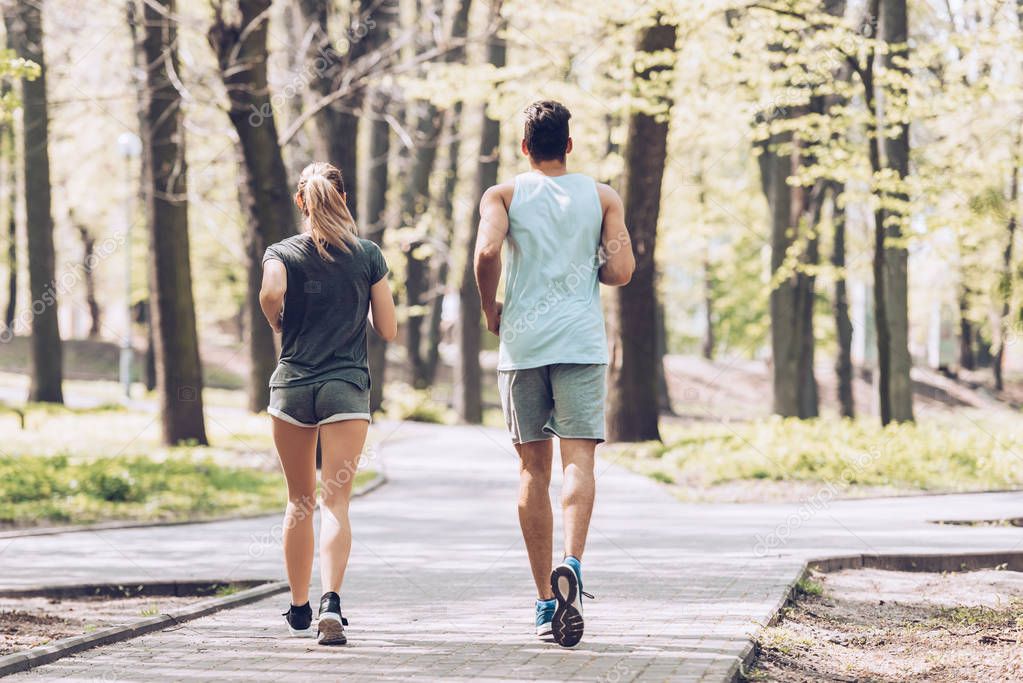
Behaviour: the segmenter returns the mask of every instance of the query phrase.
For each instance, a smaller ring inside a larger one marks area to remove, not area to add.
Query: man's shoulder
[[[595,181],[598,196],[600,200],[602,208],[606,211],[610,207],[621,203],[621,198],[617,191],[610,185],[606,183]]]
[[[514,193],[515,187],[515,180],[507,182],[499,183],[491,186],[485,191],[482,199],[483,201],[492,200],[498,200],[503,204],[506,209],[510,206]]]

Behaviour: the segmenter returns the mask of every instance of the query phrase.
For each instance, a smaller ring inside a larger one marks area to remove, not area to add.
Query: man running
[[[613,189],[582,174],[567,172],[566,155],[572,151],[568,109],[556,101],[538,101],[527,107],[522,151],[528,158],[532,170],[487,190],[480,203],[481,220],[475,254],[475,272],[488,329],[500,337],[498,380],[505,418],[520,459],[519,520],[538,593],[535,619],[537,636],[552,635],[557,643],[568,648],[578,644],[583,634],[581,563],[594,500],[594,450],[603,439],[608,353],[598,282],[618,287],[629,283],[635,264],[621,199]],[[553,518],[549,489],[555,436],[559,437],[563,474],[564,561],[552,570]],[[508,240],[508,271],[503,305],[496,297],[502,269],[501,250]]]

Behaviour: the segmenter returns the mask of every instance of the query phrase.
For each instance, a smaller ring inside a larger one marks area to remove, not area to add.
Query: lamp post
[[[127,399],[131,399],[131,374],[133,357],[132,342],[132,258],[131,240],[132,226],[134,220],[134,208],[136,192],[133,186],[133,163],[142,153],[142,144],[138,136],[130,132],[124,132],[117,139],[118,150],[124,161],[125,183],[126,195],[124,204],[125,218],[124,248],[125,256],[125,331],[121,338],[120,359],[120,379]]]

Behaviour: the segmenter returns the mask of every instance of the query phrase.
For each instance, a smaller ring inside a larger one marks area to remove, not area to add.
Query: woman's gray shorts
[[[278,387],[270,387],[270,397],[269,414],[294,425],[308,427],[348,420],[362,420],[371,421],[369,387],[363,388],[350,381],[338,379],[330,379],[324,381],[294,386]]]

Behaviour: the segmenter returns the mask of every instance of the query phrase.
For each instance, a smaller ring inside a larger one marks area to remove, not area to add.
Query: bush
[[[385,393],[387,397],[387,405],[386,414],[388,418],[396,420],[406,420],[437,424],[449,424],[455,421],[454,413],[444,405],[435,401],[428,390],[420,390],[406,384],[389,384]]]
[[[852,486],[889,487],[902,490],[936,490],[949,491],[1015,487],[1023,483],[1023,460],[1014,454],[1023,451],[1023,441],[1012,424],[962,415],[937,422],[895,424],[882,428],[875,419],[852,420],[825,418],[810,420],[773,418],[736,424],[665,426],[664,444],[652,443],[617,447],[621,461],[657,480],[692,487],[708,487],[736,480],[827,482],[841,489]]]

